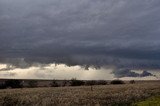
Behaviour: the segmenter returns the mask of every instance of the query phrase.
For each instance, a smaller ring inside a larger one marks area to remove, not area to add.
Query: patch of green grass
[[[159,96],[155,96],[147,99],[144,101],[138,102],[133,105],[134,106],[160,106],[160,94]]]

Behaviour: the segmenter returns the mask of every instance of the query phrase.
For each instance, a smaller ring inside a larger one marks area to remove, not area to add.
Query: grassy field
[[[151,97],[145,100],[140,102],[134,103],[135,106],[160,106],[160,96],[155,96]]]
[[[159,97],[160,93],[160,83],[158,82],[140,82],[142,83],[132,84],[112,85],[105,85],[93,86],[93,91],[92,91],[90,86],[69,87],[60,87],[32,88],[12,89],[8,89],[0,90],[0,106],[28,106],[40,106],[38,105],[47,106],[78,106],[82,105],[93,106],[127,106],[132,104],[140,106],[141,102],[142,101],[149,100],[146,98],[155,97]],[[156,105],[160,106],[160,104]],[[159,102],[159,99],[155,99],[158,100]]]

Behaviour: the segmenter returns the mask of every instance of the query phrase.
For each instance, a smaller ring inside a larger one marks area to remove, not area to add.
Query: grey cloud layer
[[[113,73],[115,76],[115,77],[119,78],[126,77],[143,77],[152,76],[156,77],[156,75],[154,75],[147,71],[143,71],[142,73],[138,73],[134,72],[129,69],[122,69],[118,70],[114,70]]]
[[[36,63],[42,63],[46,64],[51,63],[64,63],[68,65],[81,65],[86,67],[91,66],[99,67],[108,65],[118,67],[116,68],[147,69],[160,69],[160,48],[159,50],[160,42],[159,43],[160,35],[160,17],[159,13],[160,9],[160,1],[158,0],[110,0],[40,0],[0,0],[0,63],[8,63],[14,65],[14,66],[23,68],[28,67]],[[22,65],[20,60],[24,58],[26,63]]]

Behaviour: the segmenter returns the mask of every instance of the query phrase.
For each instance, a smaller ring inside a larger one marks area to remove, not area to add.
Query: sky
[[[0,78],[41,78],[50,79],[54,78],[59,79],[69,79],[73,77],[76,77],[80,79],[112,79],[116,78],[129,79],[159,79],[160,75],[160,35],[160,13],[159,15],[160,7],[160,0],[84,0],[19,0],[0,0]]]

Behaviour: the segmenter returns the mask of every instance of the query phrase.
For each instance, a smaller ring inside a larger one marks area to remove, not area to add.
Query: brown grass
[[[113,105],[118,106],[116,105],[121,105],[125,106],[138,101],[143,100],[154,95],[160,94],[160,83],[158,82],[143,82],[145,83],[132,84],[114,85],[94,86],[93,87],[93,91],[91,91],[90,86],[69,87],[47,88],[30,88],[14,89],[10,89],[0,90],[0,106],[2,105],[7,106],[16,106],[14,105],[23,106],[37,106],[41,105],[46,106],[69,106],[87,105],[89,106],[98,105],[96,106],[102,105],[103,106],[109,105]]]

